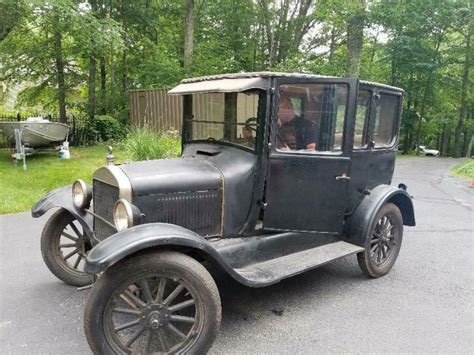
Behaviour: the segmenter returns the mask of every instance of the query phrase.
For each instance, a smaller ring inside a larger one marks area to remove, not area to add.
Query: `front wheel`
[[[401,246],[403,234],[403,221],[401,213],[398,207],[391,203],[387,203],[380,209],[366,238],[365,250],[357,255],[358,263],[361,269],[367,276],[375,278],[386,275],[392,268],[398,256]]]
[[[83,271],[85,260],[88,253],[91,248],[91,244],[86,236],[82,227],[78,221],[66,210],[61,208],[54,213],[46,223],[41,236],[41,250],[44,262],[49,269],[55,276],[69,285],[78,286],[83,286],[92,284],[94,280],[94,276]]]
[[[111,267],[98,279],[86,304],[84,316],[84,327],[87,340],[94,354],[116,354],[135,353],[139,354],[160,353],[204,353],[211,347],[220,326],[221,316],[220,298],[216,284],[204,266],[192,258],[184,254],[175,252],[156,252],[131,257]]]

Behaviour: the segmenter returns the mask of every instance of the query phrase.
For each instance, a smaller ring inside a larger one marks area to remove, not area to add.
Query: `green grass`
[[[91,183],[93,171],[104,165],[107,152],[106,144],[88,147],[70,148],[71,160],[59,159],[57,151],[39,151],[27,158],[27,170],[23,171],[21,162],[15,165],[9,150],[0,150],[0,214],[12,213],[29,210],[34,203],[45,194],[55,188],[71,184],[77,179],[82,179],[87,182]],[[174,132],[156,133],[144,130],[133,130],[127,136],[123,142],[114,144],[114,154],[117,163],[140,160],[174,157],[180,154],[181,145],[179,136]]]
[[[469,159],[455,166],[451,171],[453,175],[463,177],[474,178],[474,159]]]
[[[97,168],[105,164],[105,159],[107,152],[106,146],[102,145],[70,149],[71,159],[59,159],[57,151],[40,151],[27,158],[27,170],[23,171],[21,162],[16,166],[11,158],[10,150],[0,150],[0,214],[12,213],[29,210],[36,201],[47,192],[55,188],[73,183],[78,178],[91,182],[92,174]],[[129,156],[122,148],[118,147],[113,151],[117,162],[124,161]]]

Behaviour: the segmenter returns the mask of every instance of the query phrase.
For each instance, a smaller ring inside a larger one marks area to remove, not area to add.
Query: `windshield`
[[[192,118],[186,120],[187,128],[187,141],[203,141],[201,140],[226,142],[250,148],[254,150],[256,145],[257,120],[259,99],[259,92],[254,90],[253,91],[241,93],[211,93],[195,94],[191,95],[192,101]]]

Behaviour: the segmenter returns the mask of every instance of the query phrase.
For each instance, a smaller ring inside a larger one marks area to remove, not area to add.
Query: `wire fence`
[[[94,132],[90,123],[87,117],[71,115],[67,117],[66,123],[69,127],[69,131],[67,139],[70,146],[81,146],[86,145],[91,142],[94,138]],[[18,115],[4,116],[0,116],[0,122],[2,121],[7,122],[26,121],[28,117],[24,117],[19,114]],[[60,118],[48,115],[43,117],[52,122],[60,122]],[[7,147],[8,143],[4,137],[0,137],[0,147]],[[1,136],[1,130],[0,133]]]

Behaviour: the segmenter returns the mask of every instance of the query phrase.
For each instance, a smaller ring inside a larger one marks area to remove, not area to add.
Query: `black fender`
[[[87,213],[84,209],[80,209],[75,206],[72,199],[72,185],[69,186],[58,188],[49,192],[35,203],[31,209],[31,213],[34,218],[38,218],[45,214],[49,210],[53,208],[63,208],[72,214],[82,226],[85,234],[92,242],[93,238],[93,220],[91,215]]]
[[[150,223],[135,226],[115,234],[109,237],[91,249],[87,257],[84,270],[89,273],[98,274],[123,259],[135,253],[146,249],[160,247],[166,248],[185,247],[194,249],[203,253],[215,261],[236,280],[246,285],[253,285],[250,282],[233,269],[219,252],[212,245],[207,239],[188,229],[173,224],[161,223]]]
[[[399,208],[403,218],[403,224],[409,226],[416,226],[415,222],[414,209],[411,197],[404,189],[398,188],[388,185],[379,185],[371,190],[369,195],[365,196],[352,214],[346,220],[344,228],[344,235],[346,240],[357,245],[364,247],[366,237],[380,208],[386,203],[394,203]]]

